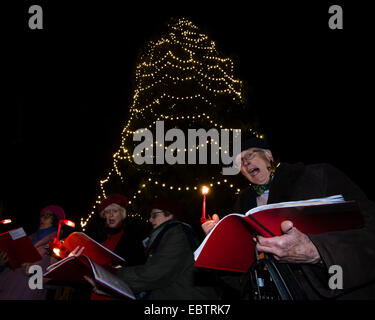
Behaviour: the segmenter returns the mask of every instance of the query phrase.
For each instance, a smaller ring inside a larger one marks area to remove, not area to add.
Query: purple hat
[[[55,205],[51,205],[47,206],[41,210],[40,215],[42,215],[47,212],[51,212],[57,217],[59,221],[65,219],[65,213],[63,209],[59,206]]]
[[[116,204],[120,206],[125,209],[126,208],[128,204],[128,200],[124,195],[118,194],[112,194],[107,198],[103,200],[102,201],[99,206],[98,209],[99,214],[102,218],[103,217],[102,213],[105,208],[112,204]]]

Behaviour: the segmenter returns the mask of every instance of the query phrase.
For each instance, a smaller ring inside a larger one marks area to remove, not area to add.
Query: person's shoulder
[[[324,163],[319,163],[309,164],[305,166],[307,171],[320,171],[325,173],[330,172],[340,172],[340,170],[333,165],[329,163],[326,163],[322,162]]]
[[[193,231],[193,229],[190,224],[187,223],[176,219],[172,219],[166,223],[165,228],[164,226],[165,233],[170,233],[168,234],[175,233],[179,233],[189,231],[187,232]]]

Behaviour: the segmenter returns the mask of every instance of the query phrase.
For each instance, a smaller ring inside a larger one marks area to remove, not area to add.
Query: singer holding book
[[[301,267],[296,269],[296,276],[307,295],[308,299],[373,299],[375,295],[375,204],[343,173],[329,164],[319,164],[305,165],[301,163],[292,164],[276,162],[268,145],[263,139],[252,138],[242,141],[240,154],[234,159],[241,173],[250,183],[249,187],[241,191],[234,206],[233,212],[238,212],[244,214],[249,210],[257,206],[274,203],[319,198],[340,194],[347,200],[354,200],[358,202],[364,219],[364,226],[360,229],[326,233],[314,235],[304,234],[294,227],[292,221],[284,221],[280,227],[283,235],[278,237],[266,238],[259,236],[254,239],[258,251],[272,254],[276,260],[282,263],[297,264]],[[330,289],[328,283],[330,275],[328,271],[329,267],[337,264],[343,271],[343,289]],[[207,235],[219,220],[219,216],[214,214],[212,218],[201,225]]]
[[[117,275],[126,282],[141,299],[154,300],[187,300],[217,299],[218,296],[214,288],[201,281],[197,281],[197,276],[198,270],[193,266],[194,262],[193,253],[199,244],[193,230],[190,225],[176,219],[181,216],[180,207],[172,200],[164,198],[157,198],[151,205],[149,222],[151,223],[153,229],[148,240],[146,253],[147,255],[147,260],[145,264],[131,267],[126,267],[119,269]]]
[[[136,229],[127,218],[127,214],[126,209],[128,204],[128,200],[124,195],[118,194],[112,194],[102,201],[98,209],[99,216],[104,221],[104,228],[101,228],[98,233],[94,236],[95,240],[99,241],[102,245],[124,258],[127,266],[137,265],[145,261],[144,251],[141,238],[139,237]]]
[[[145,261],[145,256],[142,241],[135,227],[127,218],[127,213],[126,209],[128,205],[128,201],[127,197],[121,194],[115,193],[102,200],[98,208],[98,216],[99,220],[97,224],[97,229],[92,232],[90,236],[106,248],[123,258],[127,267],[140,264]],[[66,287],[66,290],[75,292],[70,299],[73,300],[83,300],[87,299],[94,300],[112,300],[113,296],[102,294],[98,294],[99,290],[93,290],[91,286],[85,287],[76,284],[74,288]],[[73,256],[78,256],[85,253],[85,247],[77,247],[68,255]],[[86,279],[91,283],[90,277]],[[120,267],[115,265],[112,267]]]
[[[104,221],[104,227],[93,237],[108,249],[114,252],[126,260],[126,266],[131,266],[144,263],[145,259],[144,250],[141,239],[139,237],[135,229],[128,220],[126,210],[128,204],[128,200],[123,194],[112,194],[100,203],[98,210],[99,216]],[[93,293],[91,295],[91,300],[107,300],[111,298]]]
[[[27,272],[30,265],[29,264],[25,264],[20,268],[13,270],[7,267],[7,260],[6,255],[0,253],[0,275],[0,300],[43,300],[47,299],[47,288],[44,284],[43,289],[33,290],[28,287],[29,274]],[[37,231],[29,236],[32,242],[42,256],[42,260],[34,263],[42,267],[43,271],[51,264],[57,261],[53,257],[49,255],[48,242],[53,240],[54,237],[56,237],[58,224],[60,220],[65,219],[65,212],[60,206],[54,205],[50,205],[43,208],[40,213],[39,222],[39,227]]]

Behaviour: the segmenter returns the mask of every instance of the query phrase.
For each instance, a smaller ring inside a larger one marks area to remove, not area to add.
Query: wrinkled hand
[[[217,223],[218,223],[220,219],[218,215],[214,213],[211,220],[208,220],[201,225],[202,228],[206,235],[211,232],[211,231]]]
[[[314,264],[320,262],[320,256],[318,250],[306,234],[303,233],[294,227],[292,221],[283,221],[281,224],[281,230],[284,235],[270,238],[266,238],[261,236],[257,236],[256,241],[256,248],[258,251],[271,253],[277,261],[284,263],[305,263]]]
[[[0,266],[3,266],[7,264],[8,260],[8,258],[6,252],[4,252],[0,251]]]
[[[80,256],[85,248],[84,245],[80,250],[80,246],[77,246],[73,251],[69,253],[68,257],[75,256],[77,257]]]

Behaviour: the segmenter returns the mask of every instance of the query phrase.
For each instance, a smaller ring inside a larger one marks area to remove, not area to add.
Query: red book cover
[[[114,269],[108,267],[104,267],[94,262],[88,257],[84,255],[78,256],[69,256],[48,267],[43,276],[49,280],[67,282],[85,282],[84,276],[89,276],[99,284],[105,287],[111,291],[126,298],[132,299],[136,299],[130,287],[113,273]]]
[[[83,254],[88,257],[94,262],[101,265],[111,265],[115,262],[122,263],[126,261],[121,257],[116,254],[97,242],[85,234],[80,232],[73,232],[63,241],[62,245],[65,250],[61,250],[62,253],[67,251],[66,256],[71,252],[78,246],[81,248],[85,247],[82,253]]]
[[[83,282],[87,281],[84,278],[85,275],[90,276],[91,274],[90,269],[90,265],[88,260],[81,258],[84,256],[75,257],[77,256],[71,256],[63,259],[47,267],[46,274],[45,272],[44,277],[50,280],[59,281],[66,282],[64,281],[73,282]]]
[[[267,237],[278,236],[282,235],[280,228],[281,222],[288,220],[292,221],[294,226],[303,233],[314,234],[358,228],[363,224],[363,218],[361,214],[357,203],[353,201],[344,201],[342,197],[337,196],[319,199],[314,199],[303,201],[289,202],[267,205],[255,208],[251,210],[244,215],[238,214],[231,214],[224,217],[206,237],[200,246],[195,252],[195,266],[223,270],[242,272],[247,272],[254,261],[255,257],[255,244],[252,238],[257,234]]]
[[[8,258],[8,262],[9,266],[13,269],[19,268],[23,263],[33,263],[41,260],[43,258],[38,251],[32,243],[31,239],[27,236],[23,228],[19,228],[0,234],[0,251],[6,252]]]

